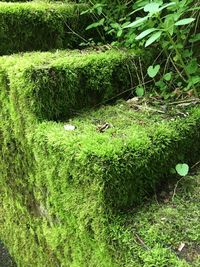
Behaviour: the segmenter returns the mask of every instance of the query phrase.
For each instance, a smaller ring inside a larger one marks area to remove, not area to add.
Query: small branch
[[[170,60],[173,66],[177,72],[184,82],[188,82],[187,81],[183,76],[182,74],[177,67],[174,62],[171,58],[171,57],[170,55]]]
[[[180,178],[176,184],[173,192],[172,199],[172,203],[174,200],[174,199],[178,185],[183,179],[184,178],[186,177],[184,176]]]
[[[140,243],[145,249],[150,250],[150,249],[139,236],[136,232],[135,235],[137,239]]]
[[[197,162],[190,168],[193,169],[200,164],[200,161]]]
[[[200,99],[199,98],[196,98],[192,99],[188,99],[172,102],[167,104],[170,105],[174,105],[189,104],[195,104],[200,103]]]

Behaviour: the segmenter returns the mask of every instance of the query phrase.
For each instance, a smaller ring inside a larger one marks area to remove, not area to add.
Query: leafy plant
[[[196,19],[196,14],[191,7],[191,4],[195,1],[180,0],[182,1],[169,1],[169,3],[163,3],[163,1],[157,0],[153,2],[143,1],[141,7],[144,13],[142,17],[137,18],[132,22],[124,26],[123,29],[132,28],[136,28],[141,32],[136,36],[135,40],[140,41],[140,45],[143,45],[145,48],[159,42],[159,46],[162,50],[165,56],[166,62],[169,66],[169,62],[171,62],[170,71],[172,66],[175,73],[175,79],[180,85],[184,84],[184,90],[188,90],[192,89],[194,95],[198,96],[196,86],[200,83],[200,79],[197,74],[198,66],[198,61],[193,52],[192,47],[188,47],[188,41],[190,41],[190,35],[192,27]],[[171,74],[167,73],[162,73],[162,78],[161,82],[156,84],[160,87],[164,87],[165,82],[171,81]],[[148,69],[148,75],[153,78],[157,74],[158,64],[155,70],[152,65]],[[165,70],[167,69],[167,65],[165,65]],[[194,10],[200,10],[198,8]],[[137,1],[138,3],[142,1]]]
[[[152,88],[159,90],[159,94],[166,99],[169,97],[194,96],[198,97],[198,93],[200,85],[200,71],[199,67],[198,46],[200,41],[199,24],[200,1],[188,0],[171,0],[165,1],[159,0],[149,1],[151,0],[123,1],[102,1],[98,0],[92,7],[90,12],[94,12],[99,19],[92,24],[88,26],[88,30],[92,28],[101,29],[105,32],[105,37],[112,40],[112,45],[117,46],[124,46],[130,48],[139,49],[144,56],[150,51],[154,58],[150,66],[143,66],[142,69],[144,78],[142,82],[145,83],[147,78],[153,79]],[[139,79],[138,85],[140,88],[144,86]],[[147,70],[145,74],[145,67]]]

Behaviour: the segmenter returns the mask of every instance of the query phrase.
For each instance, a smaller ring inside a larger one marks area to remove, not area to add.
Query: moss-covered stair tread
[[[45,51],[53,49],[73,48],[78,47],[81,42],[86,41],[88,37],[94,36],[93,33],[88,33],[85,29],[88,24],[92,22],[91,15],[86,14],[80,15],[81,12],[85,10],[87,6],[83,4],[69,3],[58,3],[36,2],[12,3],[0,2],[0,55],[13,53],[17,52],[38,50]]]
[[[112,49],[107,51],[62,51],[54,53],[47,52],[39,53],[25,53],[22,55],[5,56],[0,58],[0,69],[3,76],[7,77],[3,82],[5,87],[7,82],[10,89],[10,97],[16,97],[12,101],[13,106],[19,101],[24,103],[23,110],[24,113],[27,106],[27,112],[33,112],[38,118],[47,119],[61,120],[72,114],[76,111],[84,107],[94,106],[115,96],[123,92],[132,86],[131,82],[130,71],[132,67],[132,61],[134,53]]]
[[[182,159],[183,162],[189,159],[193,163],[198,157],[198,152],[200,148],[199,130],[200,124],[200,108],[195,108],[190,111],[190,115],[186,118],[172,118],[149,114],[140,114],[131,109],[127,104],[123,103],[113,107],[103,107],[98,111],[86,114],[77,118],[73,119],[66,123],[76,128],[72,131],[65,129],[65,123],[45,122],[38,125],[35,131],[26,134],[34,150],[36,162],[39,164],[42,162],[41,168],[48,168],[49,164],[42,161],[42,158],[49,158],[52,152],[56,160],[56,154],[66,161],[71,168],[64,172],[69,174],[68,178],[64,176],[69,182],[80,183],[90,182],[96,180],[97,184],[103,185],[104,201],[109,207],[120,208],[128,207],[139,201],[148,192],[161,180],[167,178],[174,163]],[[62,168],[60,165],[60,170],[62,173]],[[47,154],[43,153],[45,150]]]

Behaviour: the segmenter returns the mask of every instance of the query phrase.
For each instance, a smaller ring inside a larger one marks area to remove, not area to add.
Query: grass
[[[118,223],[116,225],[116,220],[111,227],[112,237],[112,242],[116,247],[119,259],[124,258],[124,266],[129,267],[133,266],[154,267],[196,267],[200,266],[200,191],[200,169],[198,174],[189,176],[182,178],[177,182],[172,182],[163,186],[152,198],[146,200],[143,205],[122,214],[117,219]]]

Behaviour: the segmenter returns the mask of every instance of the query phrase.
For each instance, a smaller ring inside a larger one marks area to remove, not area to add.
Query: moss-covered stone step
[[[160,182],[168,178],[171,168],[181,161],[190,164],[196,161],[199,155],[200,143],[200,106],[187,110],[186,116],[180,117],[176,114],[157,115],[149,110],[141,112],[136,111],[125,102],[121,102],[114,106],[106,106],[96,111],[85,112],[77,117],[60,123],[52,122],[44,122],[30,125],[26,130],[22,121],[30,117],[23,117],[23,102],[17,102],[22,110],[18,115],[21,120],[21,125],[13,134],[10,122],[17,117],[13,116],[15,111],[13,105],[6,117],[6,110],[4,106],[3,123],[3,147],[1,155],[1,178],[0,196],[2,200],[0,234],[14,257],[19,266],[55,266],[104,267],[127,266],[116,263],[117,251],[113,252],[115,244],[109,234],[110,223],[115,215],[137,203]],[[14,96],[14,91],[9,93]],[[8,93],[10,88],[6,88]]]
[[[85,31],[86,26],[91,23],[92,19],[90,14],[79,15],[79,14],[87,8],[85,4],[67,3],[27,2],[25,3],[10,3],[0,2],[0,55],[13,53],[17,52],[39,50],[43,51],[62,48],[76,48],[81,42],[86,41],[90,33],[90,38],[93,33]]]
[[[38,185],[38,189],[45,177],[45,169],[49,180],[52,180],[55,172],[60,184],[67,183],[75,187],[85,184],[98,184],[96,193],[99,192],[107,208],[117,209],[131,206],[141,200],[146,193],[151,191],[154,186],[169,176],[171,170],[179,161],[184,162],[191,163],[198,159],[200,146],[200,107],[194,108],[188,111],[188,116],[183,118],[167,115],[156,115],[149,111],[143,112],[134,111],[125,101],[115,106],[106,106],[94,112],[87,112],[75,118],[62,123],[50,122],[44,122],[40,124],[31,132],[25,133],[31,148],[32,146],[37,165],[38,174],[44,172],[44,175]],[[71,130],[70,125],[73,126]],[[46,184],[47,187],[51,186]]]
[[[84,107],[90,107],[98,104],[112,98],[128,89],[130,89],[134,80],[131,76],[132,62],[134,54],[129,52],[111,49],[106,51],[85,51],[62,51],[54,53],[45,52],[43,53],[28,53],[10,56],[5,56],[0,58],[0,68],[8,77],[8,83],[10,88],[10,92],[15,92],[15,101],[13,98],[13,103],[16,102],[24,103],[24,112],[27,107],[27,112],[33,112],[38,118],[47,119],[60,120],[65,118]]]

